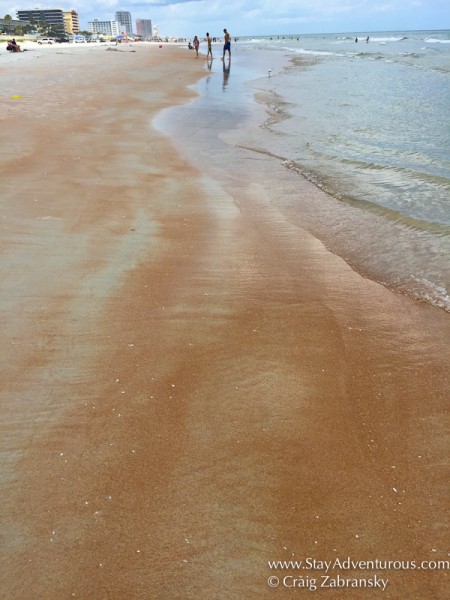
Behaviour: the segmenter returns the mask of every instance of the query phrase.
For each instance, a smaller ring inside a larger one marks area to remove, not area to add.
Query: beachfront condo
[[[102,34],[107,36],[114,37],[118,36],[122,31],[122,24],[117,21],[101,21],[97,19],[93,19],[95,20],[88,22],[88,31],[92,33]]]
[[[78,13],[73,9],[69,11],[64,11],[64,17],[65,29],[66,33],[71,34],[78,34],[80,30]]]

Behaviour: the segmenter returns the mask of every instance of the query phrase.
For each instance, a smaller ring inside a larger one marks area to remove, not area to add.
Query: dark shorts
[[[232,43],[228,42],[224,44],[224,52],[227,51],[231,51],[231,44]]]

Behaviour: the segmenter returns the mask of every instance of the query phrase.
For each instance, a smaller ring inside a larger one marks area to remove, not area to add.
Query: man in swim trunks
[[[212,53],[212,40],[208,32],[206,33],[207,43],[207,59],[210,58],[212,59],[213,58]]]
[[[226,51],[228,51],[229,55],[229,61],[231,58],[231,48],[230,35],[227,31],[227,29],[224,29],[224,42],[223,55],[222,60],[224,60]]]

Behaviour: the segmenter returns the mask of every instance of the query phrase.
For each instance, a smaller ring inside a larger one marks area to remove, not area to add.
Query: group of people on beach
[[[226,28],[223,30],[224,34],[224,43],[222,60],[224,60],[226,52],[228,52],[228,57],[230,61],[231,57],[231,38],[229,33]],[[212,39],[207,31],[206,35],[207,47],[207,59],[213,59],[212,48]],[[196,54],[195,58],[199,58],[199,52],[200,42],[196,34],[193,41],[193,47],[189,43],[189,48],[195,49]]]

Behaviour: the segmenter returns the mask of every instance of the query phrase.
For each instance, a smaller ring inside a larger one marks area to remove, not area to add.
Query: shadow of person
[[[224,91],[227,86],[230,72],[231,65],[231,61],[228,61],[228,62],[227,66],[224,60],[223,62],[223,89]]]

